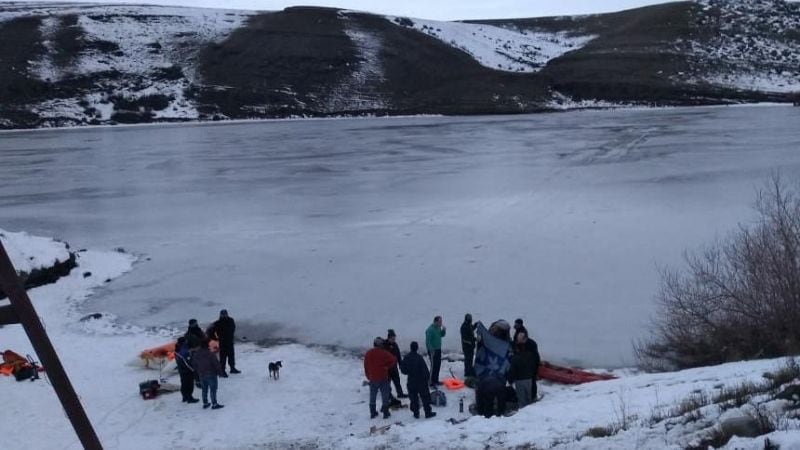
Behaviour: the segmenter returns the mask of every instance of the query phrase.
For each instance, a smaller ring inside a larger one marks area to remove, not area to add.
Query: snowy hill
[[[670,3],[609,14],[569,17],[461,22],[439,22],[414,18],[388,17],[328,8],[296,7],[273,13],[150,6],[118,6],[60,3],[0,3],[0,128],[17,128],[181,120],[377,114],[474,114],[515,113],[610,104],[685,105],[750,101],[790,101],[800,88],[800,48],[797,27],[800,22],[800,5],[779,0],[699,1]]]
[[[219,401],[226,406],[220,411],[204,410],[197,404],[182,404],[177,392],[146,401],[137,396],[138,382],[159,377],[159,372],[136,363],[138,351],[173,340],[180,330],[168,329],[146,330],[121,323],[107,313],[96,319],[83,319],[82,305],[108,281],[132,269],[135,258],[118,251],[79,251],[79,270],[53,284],[29,292],[50,336],[105,448],[255,448],[272,449],[295,448],[451,448],[455,449],[510,448],[705,448],[712,444],[741,449],[764,449],[766,439],[787,449],[800,447],[797,401],[775,398],[788,386],[800,384],[800,368],[784,359],[743,362],[671,373],[645,374],[619,370],[620,379],[568,387],[539,382],[543,399],[509,417],[479,418],[458,411],[458,398],[471,404],[474,394],[470,389],[448,393],[449,406],[437,408],[434,419],[413,419],[408,410],[395,411],[389,420],[369,419],[367,401],[368,389],[362,385],[363,367],[360,358],[293,344],[264,348],[240,343],[236,356],[243,373],[220,381]],[[0,376],[0,389],[7,419],[0,424],[7,448],[73,448],[79,445],[47,381],[19,382]],[[5,347],[22,354],[34,354],[21,326],[0,327],[0,339]],[[15,262],[50,259],[50,250],[32,239],[17,249]],[[758,437],[731,437],[728,423],[751,423]],[[266,379],[266,362],[282,360],[284,367],[278,382]],[[446,362],[444,369],[461,375],[461,362]],[[178,377],[169,368],[161,374],[174,384]]]

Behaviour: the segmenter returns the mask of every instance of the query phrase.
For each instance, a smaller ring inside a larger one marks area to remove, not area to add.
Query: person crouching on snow
[[[389,410],[390,399],[389,371],[397,362],[396,358],[389,352],[383,348],[384,344],[382,337],[376,337],[373,342],[373,348],[366,352],[364,359],[364,366],[366,378],[368,379],[370,391],[369,396],[369,405],[371,418],[378,417],[378,412],[376,406],[376,398],[379,391],[381,392],[383,419],[391,417]]]
[[[221,409],[224,405],[218,404],[217,399],[218,377],[222,372],[221,364],[215,355],[208,349],[209,341],[205,340],[194,352],[192,356],[192,364],[193,368],[199,377],[201,382],[203,406],[204,409],[210,407],[213,409]],[[208,396],[210,390],[211,403],[208,402]]]

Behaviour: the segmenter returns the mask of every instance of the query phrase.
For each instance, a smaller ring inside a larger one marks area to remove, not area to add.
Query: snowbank
[[[58,263],[66,261],[70,258],[68,247],[65,243],[42,237],[32,236],[24,232],[11,232],[0,229],[0,239],[17,271],[20,272],[31,273],[33,270],[49,268]]]
[[[397,410],[389,420],[368,419],[367,388],[362,385],[363,370],[360,358],[297,345],[264,348],[243,344],[237,347],[237,365],[244,373],[220,380],[219,400],[226,408],[214,411],[180,402],[180,394],[166,394],[147,402],[138,397],[138,382],[159,377],[157,372],[128,364],[140,350],[172,340],[181,330],[139,328],[120,324],[110,314],[96,320],[81,321],[81,307],[90,295],[103,295],[103,280],[116,278],[133,268],[134,257],[118,252],[84,251],[77,255],[81,269],[53,284],[31,290],[31,297],[105,448],[286,448],[303,445],[313,448],[510,448],[516,446],[587,448],[683,448],[696,438],[696,421],[670,426],[650,425],[649,417],[697,392],[718,392],[723,386],[762,379],[762,374],[785,365],[783,360],[752,361],[671,373],[638,375],[618,370],[621,379],[569,387],[540,383],[544,399],[510,417],[486,419],[458,412],[458,399],[463,396],[467,404],[472,402],[472,390],[448,393],[449,406],[437,409],[437,418],[413,420],[408,410]],[[18,382],[6,377],[0,383],[6,417],[16,419],[0,421],[0,431],[8,448],[80,448],[49,382]],[[22,354],[34,353],[20,326],[0,327],[0,343]],[[631,423],[628,430],[603,439],[586,438],[575,440],[590,428],[607,426],[622,417]],[[800,447],[800,433],[791,430],[799,423],[789,420],[786,427],[767,436],[787,449]],[[24,243],[15,242],[20,253],[44,259],[50,247],[24,234]],[[268,381],[266,367],[269,361],[283,361],[280,381]],[[739,448],[763,448],[763,438],[749,439],[735,438],[730,445]],[[461,375],[461,362],[445,362],[442,373]],[[373,426],[389,426],[385,432],[370,433]],[[707,417],[718,418],[722,412],[711,413],[708,405]],[[175,374],[163,374],[177,384]],[[90,278],[78,273],[92,271]]]

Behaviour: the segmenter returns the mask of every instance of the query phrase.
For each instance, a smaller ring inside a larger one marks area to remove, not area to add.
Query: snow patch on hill
[[[383,46],[382,40],[379,34],[359,25],[357,21],[350,18],[348,11],[340,11],[339,16],[345,26],[345,32],[355,46],[358,53],[359,64],[350,77],[339,86],[334,89],[328,106],[332,112],[345,111],[363,111],[383,109],[387,107],[387,101],[377,88],[386,80],[380,54]]]
[[[434,37],[469,54],[484,66],[497,70],[513,72],[539,72],[550,60],[560,56],[567,52],[581,48],[594,38],[594,36],[577,36],[567,33],[550,33],[498,27],[492,25],[455,22],[443,22],[413,18],[413,19],[389,16],[386,18],[399,26],[405,26]]]
[[[199,115],[194,102],[186,97],[185,91],[198,81],[195,73],[197,53],[204,44],[221,41],[255,12],[214,9],[149,6],[120,6],[59,3],[22,3],[7,5],[0,11],[0,21],[25,16],[44,16],[40,30],[44,39],[45,55],[32,64],[34,76],[44,81],[57,81],[73,78],[97,79],[92,88],[79,97],[44,101],[30,108],[48,121],[43,123],[53,125],[108,122],[117,113],[151,114],[154,119],[197,119]],[[56,34],[65,27],[78,30],[80,44],[84,46],[74,60],[66,64],[57,62]],[[158,97],[158,105],[145,107],[136,104]]]
[[[743,0],[739,1],[715,0],[697,0],[703,11],[696,17],[699,29],[715,30],[711,39],[699,39],[691,42],[691,51],[696,60],[701,63],[695,75],[695,81],[729,88],[779,93],[800,92],[800,33],[800,4],[781,0]]]

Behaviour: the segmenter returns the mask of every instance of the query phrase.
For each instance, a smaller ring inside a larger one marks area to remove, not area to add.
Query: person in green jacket
[[[426,329],[426,346],[431,362],[431,376],[430,385],[433,386],[441,385],[439,379],[439,375],[441,364],[441,357],[442,339],[446,334],[446,328],[443,324],[442,316],[436,316],[432,324]]]

